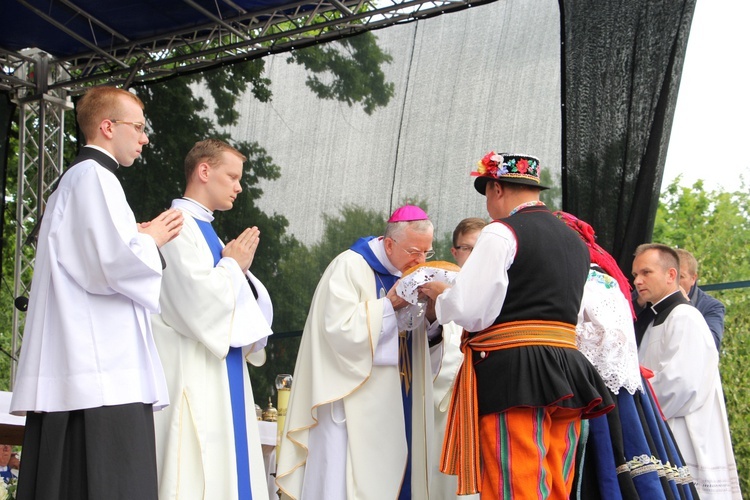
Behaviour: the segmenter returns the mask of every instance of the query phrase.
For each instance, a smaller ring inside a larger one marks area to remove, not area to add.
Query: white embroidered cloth
[[[584,290],[583,300],[576,330],[576,337],[578,349],[594,366],[610,390],[616,395],[622,387],[631,394],[642,388],[632,317],[629,306],[616,281],[612,277],[591,269]]]
[[[418,304],[418,287],[426,283],[433,281],[439,281],[452,285],[460,268],[455,264],[445,261],[435,261],[417,265],[410,269],[401,277],[396,290],[397,294],[405,300],[414,305]]]

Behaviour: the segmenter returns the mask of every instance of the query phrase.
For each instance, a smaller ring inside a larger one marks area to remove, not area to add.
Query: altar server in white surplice
[[[277,483],[286,498],[309,500],[378,500],[402,498],[429,499],[430,463],[434,457],[432,374],[428,338],[434,338],[432,350],[441,353],[439,324],[426,322],[424,315],[413,323],[411,332],[399,324],[400,310],[408,311],[408,302],[397,295],[395,284],[403,272],[432,256],[433,225],[419,207],[407,205],[395,211],[389,220],[383,237],[361,238],[333,260],[324,273],[316,289],[301,341],[277,467]]]
[[[650,380],[662,411],[668,422],[702,499],[741,499],[738,475],[732,446],[719,369],[718,353],[710,330],[702,315],[679,290],[679,276],[680,262],[677,252],[669,246],[658,244],[642,244],[636,250],[632,270],[634,285],[640,298],[654,313],[653,319],[648,325],[639,344],[638,354],[641,365],[654,372],[654,377]]]
[[[76,105],[78,123],[87,141],[50,196],[39,231],[35,267],[20,359],[10,411],[26,416],[22,467],[16,499],[75,499],[90,498],[156,500],[157,492],[153,410],[169,404],[164,376],[151,333],[150,313],[157,312],[162,269],[158,248],[179,234],[183,217],[178,211],[168,210],[149,223],[137,224],[115,172],[121,166],[130,167],[148,143],[142,101],[132,93],[112,87],[92,87]]]
[[[229,211],[241,191],[244,156],[223,141],[211,139],[196,143],[185,159],[187,185],[184,198],[174,200],[172,207],[183,211],[185,222],[182,234],[163,248],[163,254],[170,271],[162,282],[161,314],[153,317],[155,340],[165,369],[172,406],[156,415],[157,454],[159,471],[159,496],[161,500],[180,499],[264,500],[269,497],[252,392],[246,361],[261,354],[271,333],[272,307],[266,288],[249,272],[259,241],[259,230],[255,227],[248,228],[224,247],[211,226],[214,211]]]

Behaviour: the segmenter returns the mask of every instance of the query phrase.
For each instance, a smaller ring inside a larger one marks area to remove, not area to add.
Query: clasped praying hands
[[[259,238],[260,232],[258,228],[254,226],[244,230],[239,236],[227,243],[222,252],[222,257],[230,257],[237,261],[244,274],[248,271],[251,265],[259,243]]]

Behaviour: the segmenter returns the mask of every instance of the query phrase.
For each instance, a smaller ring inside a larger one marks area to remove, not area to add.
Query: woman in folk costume
[[[634,314],[630,300],[630,284],[610,254],[597,244],[593,228],[588,224],[565,212],[554,213],[579,235],[590,251],[591,267],[585,287],[576,333],[578,348],[594,365],[618,402],[616,409],[605,416],[589,420],[581,435],[576,483],[570,498],[645,499],[698,498],[688,470],[684,465],[676,445],[647,382],[642,376],[649,376],[648,370],[639,368],[633,324]]]

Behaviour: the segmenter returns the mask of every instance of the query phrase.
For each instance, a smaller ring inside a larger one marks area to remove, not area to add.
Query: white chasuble
[[[155,339],[164,367],[172,403],[166,410],[155,414],[160,499],[237,499],[237,473],[230,392],[225,359],[231,347],[242,347],[244,356],[262,349],[271,333],[272,309],[270,299],[264,286],[249,273],[245,276],[234,259],[222,258],[216,266],[210,248],[193,217],[211,222],[211,214],[194,201],[176,199],[172,206],[184,211],[185,221],[181,234],[161,249],[168,266],[163,280],[161,298],[161,314],[153,317]],[[253,500],[265,500],[269,496],[249,375],[245,367],[244,374],[245,413]],[[258,293],[257,301],[246,279],[251,280]]]
[[[343,498],[347,500],[380,500],[397,498],[406,467],[408,454],[397,356],[387,363],[380,355],[374,359],[380,343],[389,337],[383,330],[389,307],[388,299],[378,297],[375,274],[363,257],[352,250],[347,250],[335,258],[325,271],[315,292],[302,337],[277,468],[277,483],[286,498],[310,500]],[[433,457],[433,412],[432,375],[425,327],[421,325],[412,334],[412,428],[411,473],[412,499],[427,499],[429,494],[430,463]],[[314,447],[321,447],[321,442],[330,448],[324,453],[317,453]],[[338,480],[338,484],[324,484],[329,474]],[[329,472],[337,467],[342,473],[337,475]],[[323,465],[317,457],[324,457],[326,461]]]

